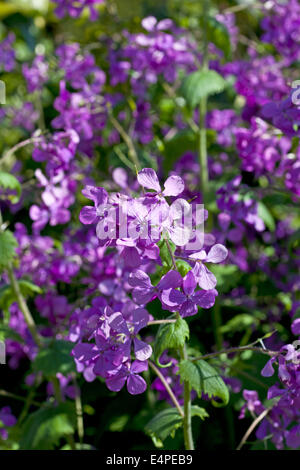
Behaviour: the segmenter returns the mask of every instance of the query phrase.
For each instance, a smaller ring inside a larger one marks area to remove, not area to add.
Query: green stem
[[[74,386],[76,391],[75,400],[76,413],[77,421],[77,428],[80,445],[80,448],[82,448],[84,436],[84,429],[83,412],[81,396],[81,393],[76,380],[76,376],[74,373],[73,380]]]
[[[171,258],[174,270],[178,270],[176,265],[176,261],[173,253],[168,239],[166,237],[165,240],[167,247],[168,250]]]
[[[189,382],[184,381],[184,414],[183,421],[184,441],[186,450],[194,450],[194,445],[192,431],[192,426],[191,403],[191,388]],[[185,346],[180,349],[181,360],[187,360],[188,358]]]
[[[9,277],[11,285],[16,297],[19,307],[22,312],[27,325],[30,332],[35,342],[40,349],[42,347],[42,343],[33,318],[21,291],[19,284],[14,274],[13,269],[11,263],[7,268],[8,277]]]
[[[147,323],[147,326],[150,325],[163,324],[176,323],[177,320],[175,319],[164,319],[160,320],[156,320],[150,321]]]
[[[59,380],[58,379],[57,377],[53,377],[51,381],[53,386],[55,399],[56,399],[57,403],[62,403],[63,400],[62,397]],[[76,450],[76,444],[74,440],[74,438],[72,434],[68,434],[67,436],[66,434],[66,439],[69,445],[72,450]]]
[[[0,392],[0,396],[2,396],[15,399],[16,400],[21,401],[26,403],[27,402],[27,398],[11,393],[1,389]],[[44,405],[36,401],[32,400],[31,399],[31,404],[37,407],[43,407]]]
[[[122,137],[128,148],[128,155],[132,161],[133,164],[136,169],[136,171],[140,171],[141,167],[135,147],[133,142],[130,136],[123,127],[113,116],[110,110],[109,108],[109,110],[110,120],[112,124]]]
[[[268,355],[272,357],[278,355],[278,352],[257,347],[249,345],[246,346],[234,347],[203,355],[196,358],[190,359],[190,361],[195,362],[199,360],[204,360],[213,358],[219,356],[223,354],[237,353],[241,353],[245,351],[253,351]]]
[[[43,346],[33,318],[21,291],[19,284],[14,274],[13,268],[11,262],[7,268],[7,273],[18,304],[20,309],[22,312],[27,325],[30,332],[35,342],[40,349]],[[0,233],[2,230],[2,226],[3,222],[2,213],[0,209]]]
[[[199,111],[199,153],[200,175],[201,189],[203,197],[203,202],[204,206],[207,202],[208,186],[209,177],[208,173],[207,150],[206,122],[207,106],[207,97],[205,96],[200,100]],[[208,9],[207,0],[204,0],[203,7],[203,47],[202,66],[203,70],[208,70],[208,52],[207,29],[207,11]]]

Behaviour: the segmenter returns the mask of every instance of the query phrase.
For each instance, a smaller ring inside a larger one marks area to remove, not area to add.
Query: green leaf
[[[75,423],[75,417],[76,415],[74,405],[68,401],[55,407],[52,406],[43,408],[31,414],[24,423],[21,430],[20,449],[23,450],[53,450],[57,444],[58,445],[61,438],[67,435],[74,433]]]
[[[18,202],[20,198],[21,194],[21,187],[20,183],[15,176],[12,175],[12,174],[0,171],[0,187],[2,188],[11,190],[16,191],[16,194],[5,196],[6,199],[8,199],[14,204]]]
[[[0,339],[3,340],[7,338],[11,339],[19,343],[24,343],[24,340],[15,330],[4,324],[0,324]]]
[[[5,269],[13,260],[16,255],[16,248],[18,245],[18,243],[13,234],[8,230],[7,230],[3,232],[0,232],[0,269]]]
[[[217,48],[221,49],[224,53],[225,58],[229,58],[231,54],[231,48],[230,37],[227,29],[224,24],[223,24],[218,21],[213,17],[208,17],[206,26],[207,30],[207,35],[208,41],[214,43]]]
[[[246,313],[242,313],[237,315],[231,319],[224,325],[219,329],[223,333],[233,333],[237,331],[242,331],[252,326],[254,326],[258,324],[258,319],[256,318],[252,315]]]
[[[145,432],[152,438],[154,442],[157,447],[161,447],[163,446],[162,442],[169,436],[174,437],[176,430],[181,427],[183,423],[183,419],[176,408],[169,408],[162,411],[155,416],[145,427]]]
[[[36,294],[40,294],[43,292],[41,288],[30,281],[26,280],[21,280],[19,281],[18,281],[21,291],[24,297],[34,296]]]
[[[190,107],[194,108],[199,105],[202,98],[222,92],[225,89],[226,83],[222,76],[213,70],[199,70],[187,76],[184,80],[181,87],[181,92]]]
[[[298,246],[299,246],[300,242],[300,229],[298,229],[289,237],[287,245],[289,253],[291,253],[293,249],[294,248]]]
[[[33,362],[33,370],[36,372],[41,371],[46,377],[50,378],[55,376],[59,372],[66,375],[72,372],[76,372],[74,360],[71,355],[71,351],[74,347],[74,343],[68,341],[62,340],[56,340],[48,346],[48,347],[40,350]]]
[[[177,268],[183,278],[191,269],[192,269],[190,265],[190,264],[183,260],[179,259],[177,261],[176,259],[176,264]]]
[[[173,264],[172,259],[166,240],[163,239],[158,242],[158,244],[160,251],[160,256],[163,266],[169,270],[173,268]],[[169,241],[169,245],[172,253],[173,255],[176,249],[176,245],[173,242]]]
[[[146,425],[145,430],[146,434],[150,435],[153,440],[154,444],[158,447],[163,447],[163,441],[169,436],[174,437],[177,429],[183,425],[183,419],[176,408],[169,408],[164,410],[159,413]],[[191,417],[199,417],[203,420],[209,416],[205,409],[198,406],[191,406]]]
[[[0,309],[1,309],[7,312],[11,304],[16,301],[15,293],[10,285],[4,285],[0,290]],[[25,298],[39,294],[43,292],[40,287],[26,280],[19,280],[18,282],[20,289],[22,293]]]
[[[204,360],[199,360],[195,362],[192,362],[188,360],[182,360],[179,365],[179,374],[182,381],[187,381],[190,385],[190,387],[196,391],[199,397],[201,397],[202,393],[207,394],[212,400],[212,402],[216,407],[221,405],[213,399],[218,398],[222,400],[222,405],[226,405],[229,400],[229,394],[228,389],[221,377],[213,367]]]
[[[271,232],[275,230],[275,222],[273,216],[265,204],[263,204],[260,200],[258,203],[258,216],[262,219],[266,226]]]
[[[174,323],[166,324],[161,325],[157,333],[154,345],[154,357],[157,364],[161,367],[168,367],[170,364],[164,365],[160,364],[159,359],[162,353],[167,349],[177,349],[183,346],[185,342],[189,337],[189,329],[188,325],[186,321],[180,317]]]
[[[203,420],[207,417],[209,417],[209,415],[205,409],[196,405],[193,405],[191,408],[191,413],[192,417],[196,417],[195,416],[202,418],[200,419]]]

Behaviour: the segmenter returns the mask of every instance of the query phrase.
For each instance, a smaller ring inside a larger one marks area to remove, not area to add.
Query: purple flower
[[[215,288],[217,281],[215,277],[211,271],[205,266],[204,262],[211,263],[219,263],[225,260],[228,254],[228,250],[224,246],[220,244],[215,244],[210,250],[207,255],[204,249],[199,252],[194,253],[188,256],[190,260],[196,260],[195,264],[192,270],[193,274],[199,285],[202,289],[206,290],[210,290]]]
[[[15,62],[15,51],[13,47],[13,44],[15,40],[15,34],[11,33],[1,42],[0,43],[0,71],[5,70],[3,71],[9,72],[13,71],[15,67],[16,63]]]
[[[215,289],[207,290],[201,290],[195,291],[197,284],[196,280],[192,271],[189,271],[182,281],[182,291],[173,288],[162,291],[161,300],[165,306],[172,311],[176,311],[178,310],[182,317],[190,316],[197,314],[199,306],[206,309],[212,307],[215,302],[215,298],[218,294]]]
[[[104,0],[53,0],[57,5],[55,12],[58,17],[61,18],[66,17],[64,16],[69,15],[74,18],[79,17],[85,7],[88,7],[90,11],[90,17],[93,22],[98,18],[98,13],[94,6],[100,4],[104,2]]]
[[[132,395],[141,394],[147,389],[147,385],[144,379],[140,376],[138,374],[148,369],[148,362],[136,360],[132,364],[126,363],[117,372],[112,375],[106,380],[106,384],[110,391],[119,391],[123,388],[126,382],[128,392]]]
[[[91,186],[87,186],[86,188],[82,190],[83,195],[87,198],[92,200],[94,203],[94,207],[90,206],[84,206],[81,211],[79,216],[80,220],[83,224],[91,224],[96,221],[96,219],[102,215],[102,212],[100,215],[98,209],[100,206],[102,211],[103,205],[106,205],[108,202],[108,194],[105,189],[98,187]]]
[[[147,311],[143,309],[136,309],[133,313],[132,321],[125,321],[123,315],[119,312],[112,314],[109,320],[109,324],[111,329],[119,335],[123,335],[123,339],[124,351],[126,351],[125,355],[130,357],[131,345],[133,344],[134,353],[136,357],[139,361],[144,361],[148,359],[152,354],[152,350],[151,346],[146,343],[138,338],[137,336],[140,330],[146,326],[147,326],[149,319],[149,315]]]
[[[153,196],[157,195],[166,197],[167,196],[177,196],[183,192],[184,188],[184,183],[182,179],[178,176],[170,176],[165,182],[164,186],[164,190],[162,191],[158,178],[154,170],[150,168],[145,168],[138,173],[137,178],[140,185],[147,189],[155,190],[155,193],[147,193],[147,196]]]
[[[23,64],[22,71],[27,83],[28,92],[31,93],[35,92],[37,90],[41,91],[48,78],[48,65],[45,61],[45,57],[41,55],[37,55],[34,60],[30,68],[27,64]]]
[[[3,440],[5,440],[8,438],[8,434],[6,429],[4,428],[7,427],[11,427],[15,425],[17,423],[17,419],[13,415],[9,406],[1,408],[0,411],[0,435]]]
[[[157,285],[153,286],[149,277],[143,270],[137,270],[130,274],[128,281],[130,285],[134,288],[132,292],[133,300],[139,305],[145,305],[151,301],[158,296],[160,297],[162,292],[171,288],[180,287],[182,283],[182,279],[180,273],[176,271],[172,270],[163,276]]]

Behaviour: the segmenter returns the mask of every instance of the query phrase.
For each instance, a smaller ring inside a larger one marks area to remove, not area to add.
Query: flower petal
[[[171,270],[163,276],[160,281],[156,287],[159,291],[167,290],[168,289],[173,288],[180,287],[182,283],[182,278],[179,272],[174,270]]]
[[[133,341],[134,345],[134,350],[136,358],[141,361],[145,361],[145,360],[149,359],[152,354],[152,347],[148,344],[147,343],[136,338],[135,337]]]
[[[158,178],[154,170],[150,168],[145,168],[138,173],[137,178],[139,184],[145,188],[150,189],[152,189],[158,192],[161,192],[161,189]]]
[[[197,282],[194,275],[192,271],[189,271],[186,275],[183,280],[183,289],[184,293],[188,296],[192,294],[196,288]]]
[[[273,366],[274,358],[271,358],[266,364],[262,370],[261,373],[261,375],[265,377],[269,377],[273,376],[274,372]]]
[[[210,250],[206,258],[206,262],[217,263],[219,263],[225,260],[228,254],[228,249],[227,251],[226,247],[221,244],[215,244]]]
[[[127,388],[128,392],[132,395],[135,395],[143,393],[146,389],[147,385],[144,379],[138,375],[132,374],[128,377],[127,384]]]
[[[177,196],[183,192],[184,190],[184,182],[181,177],[173,175],[172,175],[165,181],[163,195],[166,196]]]
[[[203,290],[198,291],[193,295],[192,300],[198,305],[202,308],[203,308],[207,309],[212,307],[213,306],[215,302],[215,298],[218,294],[216,290],[212,289],[207,291]]]
[[[196,263],[192,271],[194,274],[197,280],[200,287],[205,290],[209,290],[214,289],[217,283],[217,281],[215,277],[211,271],[209,271],[205,265],[201,263]]]
[[[128,279],[128,283],[133,287],[137,287],[145,289],[153,288],[152,287],[151,281],[149,277],[144,271],[140,270],[136,270],[130,274]]]

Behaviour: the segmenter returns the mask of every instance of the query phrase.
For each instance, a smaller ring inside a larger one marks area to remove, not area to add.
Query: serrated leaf
[[[208,417],[209,417],[209,415],[205,409],[196,405],[193,405],[191,408],[191,413],[192,417],[196,417],[195,416],[202,418],[200,419],[203,420]]]
[[[20,449],[23,450],[53,450],[57,444],[58,445],[61,438],[67,435],[74,433],[75,424],[74,420],[76,415],[74,406],[71,402],[67,402],[54,407],[45,407],[31,414],[24,423],[21,430]]]
[[[159,359],[162,353],[167,349],[177,349],[183,346],[185,342],[189,337],[189,329],[188,325],[186,321],[180,317],[174,323],[166,324],[161,325],[158,331],[155,339],[154,348],[154,357],[157,364],[161,367],[168,367],[170,364],[164,365],[160,364]]]
[[[181,92],[187,103],[192,109],[199,105],[202,98],[206,97],[222,92],[225,88],[226,82],[220,74],[213,70],[199,70],[187,76],[184,80],[181,87]]]
[[[210,398],[215,406],[220,406],[220,404],[213,399],[215,398],[219,398],[225,406],[229,400],[229,394],[228,389],[223,380],[216,370],[204,360],[199,360],[195,362],[192,362],[188,360],[182,360],[179,365],[179,374],[182,381],[187,381],[190,385],[190,387],[196,391],[200,398],[204,393]]]
[[[145,432],[152,437],[154,444],[158,447],[163,447],[163,441],[169,436],[174,437],[176,430],[180,428],[183,424],[183,419],[176,408],[169,408],[158,413],[145,427]],[[191,417],[200,417],[201,421],[210,416],[205,409],[196,405],[191,407]]]
[[[154,442],[158,447],[162,447],[162,442],[169,436],[174,437],[176,430],[181,427],[183,423],[183,419],[176,408],[169,408],[162,411],[155,416],[145,427],[145,432],[151,437],[155,439]]]
[[[9,230],[5,230],[7,231],[0,232],[0,269],[5,269],[13,260],[16,255],[16,248],[18,245],[18,243],[13,234]]]
[[[47,347],[48,348],[41,349],[34,360],[32,366],[35,373],[41,371],[44,375],[46,377],[50,378],[55,376],[59,372],[66,375],[72,372],[76,372],[75,364],[71,352],[74,347],[74,343],[68,341],[62,340],[56,340]]]
[[[0,171],[0,188],[7,189],[14,191],[16,191],[16,195],[9,195],[4,198],[8,199],[14,204],[18,202],[20,198],[21,194],[21,187],[20,183],[15,176],[12,175],[12,174]]]

